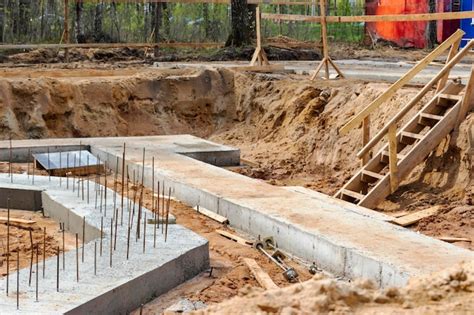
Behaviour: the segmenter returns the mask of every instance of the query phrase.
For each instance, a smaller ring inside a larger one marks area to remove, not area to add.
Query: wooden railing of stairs
[[[474,75],[474,66],[471,70],[471,74],[466,86],[458,82],[447,82],[451,70],[470,50],[474,45],[474,41],[470,41],[462,50],[458,51],[463,32],[459,30],[430,54],[421,61],[403,77],[395,83],[391,87],[346,124],[339,132],[344,133],[361,123],[363,124],[363,141],[364,147],[356,154],[361,160],[362,166],[350,180],[336,193],[334,197],[368,208],[374,208],[389,195],[398,189],[400,181],[404,178],[435,149],[444,138],[463,121],[468,111],[473,107]],[[437,75],[432,78],[371,140],[369,126],[371,113],[394,95],[397,90],[407,83],[438,56],[451,46],[446,63]],[[436,86],[435,96],[403,126],[399,129],[397,125],[418,102]],[[376,154],[372,156],[372,150],[386,137],[386,142]]]

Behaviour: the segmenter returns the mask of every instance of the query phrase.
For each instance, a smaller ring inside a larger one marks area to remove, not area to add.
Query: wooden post
[[[69,17],[68,14],[69,0],[64,0],[64,42],[65,44],[69,44],[69,26],[68,21]],[[65,50],[65,59],[66,63],[69,63],[69,50],[67,47]]]
[[[395,192],[398,188],[399,184],[398,171],[397,142],[396,133],[397,129],[396,124],[391,124],[388,131],[389,153],[389,161],[390,177],[391,193]]]
[[[363,134],[363,147],[365,147],[370,140],[370,115],[366,117],[365,117],[363,121],[363,126],[362,130]],[[370,154],[368,153],[364,155],[361,160],[362,166],[364,166],[368,162],[370,158]]]
[[[260,8],[258,5],[256,8],[256,49],[251,60],[250,65],[253,66],[258,62],[258,65],[262,66],[263,65],[269,65],[269,62],[265,52],[262,47],[261,28],[261,15]]]
[[[323,50],[323,58],[325,70],[326,79],[329,79],[329,64],[328,62],[329,54],[327,36],[327,30],[326,9],[326,0],[320,0],[320,9],[321,23],[321,27]]]
[[[341,78],[345,78],[341,71],[329,56],[329,51],[327,35],[327,28],[326,5],[326,0],[320,0],[320,12],[321,34],[323,49],[323,58],[320,63],[311,77],[311,81],[315,79],[324,65],[325,72],[325,76],[324,78],[329,80],[330,77],[329,72],[329,65],[331,65]]]
[[[474,65],[471,69],[471,73],[467,84],[465,88],[464,97],[463,97],[461,105],[459,109],[457,125],[456,125],[455,129],[458,129],[460,124],[465,118],[466,115],[471,108],[473,108],[474,104],[474,100],[473,96],[474,92]]]
[[[448,63],[454,58],[458,51],[461,43],[461,38],[458,38],[452,45],[448,54],[448,56],[446,62],[447,63]],[[438,83],[436,93],[438,93],[444,88],[449,77],[449,73],[446,74],[446,75],[442,77],[440,81]]]

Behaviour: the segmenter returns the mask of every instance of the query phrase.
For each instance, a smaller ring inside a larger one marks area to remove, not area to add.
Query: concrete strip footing
[[[192,206],[200,205],[228,218],[230,225],[256,237],[272,236],[281,248],[304,259],[315,263],[328,272],[351,279],[361,277],[368,278],[381,287],[405,284],[411,276],[421,275],[444,269],[462,261],[474,259],[472,252],[411,231],[386,222],[386,216],[371,210],[334,200],[330,197],[270,185],[191,158],[193,146],[197,152],[206,154],[205,162],[213,161],[212,155],[216,154],[215,165],[225,165],[226,160],[236,162],[237,149],[222,146],[188,135],[151,137],[74,139],[74,143],[80,141],[90,147],[92,153],[107,161],[113,169],[118,156],[121,164],[123,142],[127,144],[126,164],[140,174],[144,171],[144,184],[150,187],[153,171],[155,180],[165,181],[166,189],[171,186],[173,195],[178,199]],[[15,141],[14,146],[22,149],[52,145],[71,145],[70,139],[49,139],[36,141]],[[0,142],[0,156],[8,150],[8,142]],[[142,168],[142,148],[146,148],[145,168]],[[151,169],[151,156],[155,156],[155,170]],[[186,156],[182,154],[183,146],[176,143],[186,143]]]
[[[15,174],[13,186],[16,192],[30,189],[40,191],[45,214],[65,224],[67,230],[72,233],[78,233],[82,240],[83,218],[86,217],[84,253],[84,262],[82,262],[82,245],[79,251],[79,282],[76,277],[76,250],[65,252],[66,267],[63,271],[62,252],[60,258],[60,290],[56,292],[56,277],[57,267],[56,256],[46,260],[45,271],[45,278],[42,277],[42,256],[39,265],[39,302],[35,302],[35,274],[31,286],[28,285],[29,268],[20,270],[20,309],[16,310],[16,275],[12,274],[9,281],[10,295],[0,294],[0,313],[23,314],[126,314],[152,299],[166,292],[210,267],[208,241],[180,225],[169,225],[166,243],[161,228],[157,231],[156,248],[154,241],[154,224],[146,224],[145,252],[143,252],[143,216],[139,226],[142,228],[140,238],[136,238],[137,214],[132,227],[129,250],[129,257],[127,261],[128,211],[124,209],[124,224],[117,223],[117,246],[110,257],[110,250],[113,240],[110,236],[113,201],[113,191],[109,190],[107,204],[109,211],[107,215],[94,207],[94,202],[83,201],[71,188],[67,190],[64,183],[60,187],[58,178],[39,176],[35,176],[35,186],[31,186],[31,179],[24,175]],[[0,187],[10,186],[8,174],[0,174]],[[99,251],[101,219],[104,225],[104,234],[102,242],[102,256]],[[97,246],[97,275],[94,275],[94,247]],[[5,292],[6,278],[1,278],[0,283],[0,292]],[[144,208],[147,218],[153,218],[152,212]],[[90,183],[89,187],[93,192],[94,183]]]

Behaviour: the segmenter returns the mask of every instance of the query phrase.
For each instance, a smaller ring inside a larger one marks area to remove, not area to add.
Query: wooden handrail
[[[338,131],[342,134],[346,134],[352,129],[358,127],[359,125],[367,116],[395,94],[397,90],[401,88],[420,72],[431,62],[439,56],[451,46],[460,40],[465,33],[461,30],[458,30],[423,59],[411,69],[388,89],[360,112],[347,123]]]
[[[434,85],[445,75],[467,54],[474,44],[474,40],[471,40],[455,57],[445,65],[437,75],[431,79],[415,97],[404,107],[398,112],[396,116],[391,119],[358,153],[357,155],[360,159],[371,150],[387,133],[389,129],[392,125],[396,125],[413,107],[417,103],[422,99],[427,92],[431,90]]]

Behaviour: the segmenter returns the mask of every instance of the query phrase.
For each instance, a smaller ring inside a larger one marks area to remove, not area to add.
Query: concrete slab
[[[84,262],[82,262],[82,246],[79,251],[79,282],[76,277],[76,251],[70,251],[65,254],[66,268],[62,268],[62,253],[60,258],[59,283],[59,292],[56,292],[56,281],[57,263],[56,256],[46,260],[46,276],[42,277],[42,263],[40,258],[39,269],[39,302],[35,302],[35,273],[31,287],[28,284],[29,268],[20,270],[20,309],[16,310],[16,273],[10,276],[10,295],[0,294],[0,314],[125,314],[198,274],[209,267],[208,241],[180,225],[169,225],[166,243],[162,229],[154,231],[154,225],[146,223],[146,237],[143,233],[144,219],[154,217],[149,210],[143,209],[144,216],[141,221],[137,222],[137,215],[133,216],[135,222],[130,229],[131,240],[127,249],[129,207],[124,208],[124,222],[118,221],[116,237],[111,235],[115,230],[115,225],[111,221],[113,214],[113,191],[108,190],[108,199],[101,210],[95,207],[94,199],[90,198],[89,203],[70,188],[66,189],[64,179],[61,186],[58,177],[35,176],[35,185],[32,186],[32,176],[15,174],[13,187],[16,191],[30,189],[41,192],[41,200],[45,214],[65,224],[67,231],[78,234],[82,240],[83,222],[84,216],[86,224],[85,229]],[[0,174],[0,187],[11,185],[9,174]],[[0,290],[3,294],[6,289],[6,277],[0,280]],[[90,182],[90,195],[93,196],[95,185]],[[140,239],[136,236],[138,222],[141,229]],[[100,242],[100,230],[103,223],[104,236]],[[116,247],[110,245],[116,241]],[[127,260],[127,250],[130,256]]]
[[[402,286],[412,276],[425,274],[449,267],[459,262],[474,259],[472,252],[385,222],[384,216],[371,210],[333,200],[329,198],[278,187],[193,159],[193,140],[198,147],[203,143],[206,149],[198,148],[197,152],[206,152],[205,162],[214,161],[217,166],[225,162],[238,160],[238,150],[218,145],[187,135],[178,136],[119,138],[57,139],[26,141],[14,141],[14,151],[20,160],[22,152],[29,149],[42,150],[47,146],[68,145],[81,142],[89,146],[92,152],[114,168],[118,156],[120,167],[123,143],[127,144],[126,164],[140,174],[143,148],[146,148],[144,185],[150,186],[153,171],[156,180],[164,180],[166,187],[171,187],[174,197],[192,206],[200,205],[228,218],[232,226],[254,236],[273,236],[281,248],[304,259],[315,263],[323,269],[336,275],[351,278],[364,277],[372,280],[381,287],[392,285]],[[8,142],[0,142],[0,159],[8,155]],[[155,170],[151,169],[151,156],[155,156]],[[182,140],[188,143],[187,151],[182,149]]]

